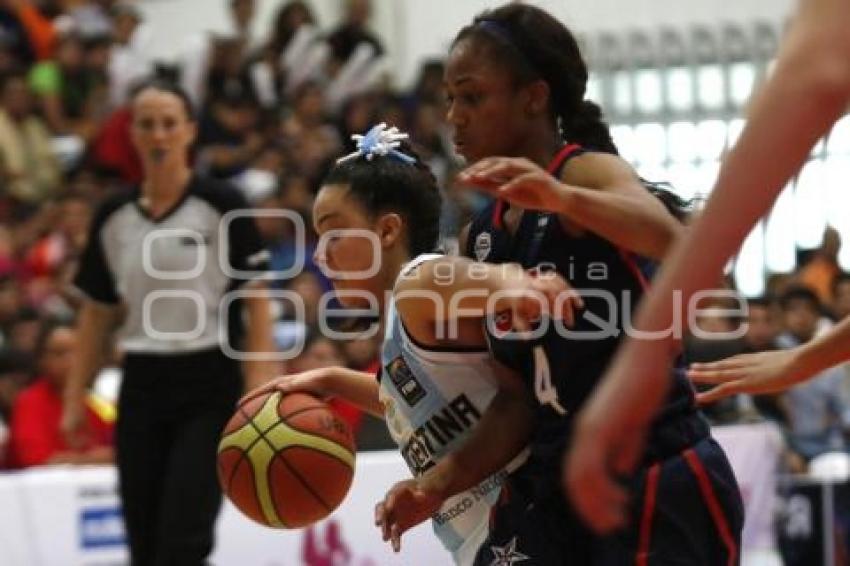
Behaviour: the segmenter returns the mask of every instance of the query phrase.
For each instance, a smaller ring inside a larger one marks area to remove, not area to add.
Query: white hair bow
[[[415,158],[396,149],[401,145],[401,141],[409,138],[408,134],[399,131],[397,127],[387,128],[386,123],[380,123],[369,130],[365,135],[357,134],[352,135],[352,139],[357,143],[357,150],[337,160],[337,165],[362,156],[371,161],[375,155],[382,156],[390,156],[411,165],[417,162]]]

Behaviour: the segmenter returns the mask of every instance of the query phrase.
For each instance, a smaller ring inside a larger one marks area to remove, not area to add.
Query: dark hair
[[[776,302],[773,296],[769,295],[762,295],[762,296],[750,298],[747,299],[747,307],[759,307],[768,309],[774,306]]]
[[[676,194],[673,189],[672,185],[666,182],[657,182],[647,180],[640,176],[640,181],[649,192],[660,201],[670,214],[682,223],[684,223],[689,219],[695,208],[696,204],[700,199],[696,198],[692,199],[685,199]]]
[[[835,295],[837,290],[840,285],[846,283],[850,283],[850,273],[842,271],[834,276],[831,283],[831,290],[833,295]]]
[[[821,304],[819,299],[815,292],[806,286],[798,285],[792,285],[783,293],[779,300],[780,305],[783,310],[787,310],[792,301],[802,300],[809,303],[813,310],[820,312],[821,308]]]
[[[15,81],[20,81],[24,82],[28,89],[27,76],[23,70],[18,69],[14,69],[1,74],[0,75],[0,93],[3,93],[8,85]]]
[[[475,39],[490,49],[491,56],[509,68],[518,84],[525,84],[537,80],[544,80],[551,90],[550,105],[553,117],[558,122],[562,135],[567,139],[590,149],[618,154],[607,124],[603,121],[601,108],[594,103],[584,99],[588,75],[587,69],[574,36],[562,23],[543,10],[532,5],[512,3],[476,16],[472,24],[463,28],[452,42],[452,48],[464,39]]]
[[[328,341],[340,358],[345,359],[346,357],[342,341],[332,339],[325,334],[316,326],[308,326],[305,330],[303,347],[298,357],[302,356],[307,353],[312,346],[323,340]]]
[[[134,86],[130,94],[131,105],[142,92],[149,89],[171,94],[179,98],[190,121],[194,121],[195,117],[193,104],[189,96],[185,90],[174,82],[157,78],[153,78],[142,82]]]
[[[442,200],[436,181],[428,166],[422,162],[409,146],[403,143],[398,150],[417,159],[413,165],[391,156],[374,156],[371,161],[363,157],[358,157],[334,166],[324,180],[324,185],[340,184],[349,186],[352,195],[372,214],[395,212],[401,215],[406,224],[410,252],[412,256],[434,251],[437,245],[439,233],[439,223]]]
[[[55,331],[63,329],[75,330],[75,326],[73,321],[65,319],[53,318],[49,318],[41,321],[34,352],[35,356],[35,360],[40,361],[42,358],[47,347],[47,343]]]
[[[284,5],[279,8],[274,18],[272,25],[271,38],[269,42],[269,47],[274,54],[279,55],[284,51],[296,33],[298,28],[291,27],[290,21],[294,13],[299,10],[306,14],[307,21],[311,24],[315,24],[315,19],[307,4],[300,0],[293,0]]]
[[[565,141],[576,143],[590,150],[620,155],[600,107],[593,102],[585,99],[588,71],[575,37],[563,24],[542,9],[526,4],[512,3],[493,10],[486,11],[475,17],[472,24],[463,28],[453,41],[452,48],[463,40],[473,38],[487,47],[493,60],[498,60],[511,71],[517,84],[525,84],[537,80],[544,80],[550,88],[550,106],[553,117]],[[694,207],[694,200],[685,200],[675,194],[668,183],[652,182],[641,179],[647,190],[657,198],[674,217],[683,222],[689,217]]]

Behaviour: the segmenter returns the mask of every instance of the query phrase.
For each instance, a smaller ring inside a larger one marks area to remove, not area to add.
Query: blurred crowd
[[[820,248],[800,254],[797,268],[793,273],[769,275],[766,282],[767,295],[746,300],[737,298],[705,300],[696,319],[697,328],[708,333],[702,337],[693,332],[685,341],[685,359],[689,362],[712,362],[739,354],[791,348],[808,342],[831,327],[835,322],[850,315],[850,274],[841,270],[837,260],[841,244],[837,230],[827,227]],[[830,369],[780,395],[739,395],[705,407],[706,415],[716,424],[729,424],[767,419],[776,422],[785,434],[787,448],[785,461],[790,472],[803,473],[813,458],[831,452],[847,452],[850,447],[850,363]],[[734,282],[728,279],[726,287],[734,293]],[[739,337],[721,337],[723,333],[743,334]],[[745,313],[740,313],[742,304],[746,306]]]
[[[310,261],[314,244],[309,213],[315,192],[334,159],[351,151],[351,136],[382,120],[410,133],[415,151],[431,165],[444,191],[445,208],[441,232],[450,239],[481,200],[473,194],[455,192],[450,181],[459,164],[452,151],[442,95],[442,61],[425,62],[412,89],[397,91],[386,71],[385,48],[369,27],[370,0],[348,0],[342,20],[333,29],[321,29],[305,1],[281,2],[264,35],[252,35],[256,0],[214,0],[227,3],[232,31],[187,37],[175,61],[163,62],[151,58],[153,34],[135,4],[108,0],[0,0],[0,469],[55,463],[109,461],[120,351],[105,352],[108,361],[92,392],[89,417],[99,433],[90,446],[70,451],[59,434],[62,384],[68,373],[75,335],[73,320],[80,299],[70,284],[94,209],[105,196],[131,188],[141,177],[140,163],[130,141],[128,100],[137,84],[154,75],[179,82],[191,96],[200,128],[192,160],[197,171],[232,181],[256,209],[296,211],[307,231],[305,249],[300,249],[293,219],[270,216],[257,219],[276,271],[287,270],[302,253],[306,268],[294,277],[273,284],[304,299],[305,319],[296,321],[290,304],[278,303],[275,335],[281,350],[303,340],[303,353],[279,367],[281,374],[336,364],[373,371],[378,367],[378,338],[334,341],[319,333],[317,306],[329,283]],[[738,353],[788,347],[811,339],[835,320],[850,313],[850,276],[839,269],[837,233],[828,229],[821,248],[802,258],[797,273],[769,276],[769,296],[749,301],[748,315],[734,315],[722,300],[703,305],[698,324],[707,331],[732,331],[746,321],[749,329],[742,338],[716,340],[690,336],[685,347],[688,361],[711,361]],[[779,397],[739,397],[708,408],[709,417],[718,423],[773,419],[788,433],[790,465],[799,470],[817,453],[846,449],[850,422],[850,374],[840,367]],[[357,430],[360,449],[389,446],[382,424],[340,403],[337,407]]]
[[[281,373],[339,364],[359,369],[377,369],[377,339],[331,341],[318,332],[316,306],[329,284],[311,262],[313,242],[309,212],[320,181],[337,157],[352,150],[351,134],[363,132],[376,122],[386,121],[411,134],[417,152],[444,182],[456,168],[441,103],[442,63],[425,63],[413,88],[402,92],[390,87],[382,42],[369,29],[370,1],[347,1],[342,20],[333,29],[319,29],[307,2],[281,2],[264,36],[252,36],[256,5],[255,0],[224,0],[231,23],[229,32],[201,33],[184,38],[174,61],[157,61],[151,57],[153,33],[135,4],[110,0],[0,0],[0,467],[22,467],[61,461],[100,461],[110,457],[94,446],[75,456],[68,454],[58,430],[61,413],[61,387],[71,361],[57,362],[51,340],[74,341],[72,322],[80,300],[71,284],[94,210],[104,197],[130,188],[141,179],[140,163],[130,140],[128,102],[136,86],[154,76],[178,82],[190,95],[200,127],[192,158],[196,171],[232,181],[256,209],[296,211],[306,229],[306,249],[297,249],[293,218],[264,217],[257,220],[272,256],[272,268],[279,272],[291,267],[301,253],[307,262],[302,273],[273,285],[296,293],[306,306],[305,320],[295,320],[290,302],[279,304],[275,334],[281,350],[303,341],[303,353],[280,366]],[[107,352],[108,365],[94,386],[91,417],[111,426],[115,414],[107,409],[116,396],[119,352]],[[360,448],[388,446],[383,425],[340,403],[337,407],[358,431]],[[447,194],[444,234],[455,234],[471,203],[466,197]]]

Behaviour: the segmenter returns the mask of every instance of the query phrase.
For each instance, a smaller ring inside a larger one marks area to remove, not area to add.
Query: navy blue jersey
[[[527,268],[554,269],[564,277],[573,288],[582,291],[585,308],[577,314],[576,323],[567,334],[552,321],[548,321],[549,329],[538,339],[509,340],[500,332],[488,327],[488,336],[493,356],[518,371],[539,402],[532,448],[533,459],[553,473],[558,470],[572,419],[604,374],[623,335],[624,324],[639,302],[654,268],[653,262],[624,251],[590,231],[574,237],[565,230],[556,214],[525,210],[515,233],[511,234],[503,226],[504,203],[495,202],[476,216],[471,224],[465,252],[469,257],[492,263],[517,262]],[[682,371],[678,371],[668,402],[657,419],[655,429],[649,439],[649,453],[661,458],[682,449],[695,439],[708,434],[700,420],[689,419],[686,432],[665,426],[678,416],[693,416],[696,407],[693,392]],[[562,152],[550,170],[554,174],[562,168],[567,159],[582,152],[574,147]]]

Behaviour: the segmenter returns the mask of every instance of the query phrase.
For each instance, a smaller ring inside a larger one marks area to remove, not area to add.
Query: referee
[[[226,296],[255,272],[266,268],[265,253],[253,220],[245,215],[228,222],[227,213],[247,206],[239,194],[226,184],[193,175],[187,156],[197,130],[189,100],[183,91],[168,83],[150,82],[138,90],[132,100],[132,140],[142,159],[144,179],[136,191],[107,200],[96,213],[75,284],[86,296],[78,319],[79,351],[65,393],[62,429],[71,445],[84,439],[83,399],[113,329],[120,324],[120,346],[124,354],[123,379],[119,398],[116,449],[123,512],[133,566],[164,565],[194,566],[204,564],[213,547],[214,524],[222,499],[216,476],[216,453],[219,436],[244,387],[252,389],[273,375],[267,362],[248,362],[243,385],[239,363],[221,351],[224,337],[238,350],[242,312],[232,307],[219,333],[219,308]],[[252,352],[272,352],[271,327],[268,299],[262,295],[244,300],[248,316],[243,349]]]

